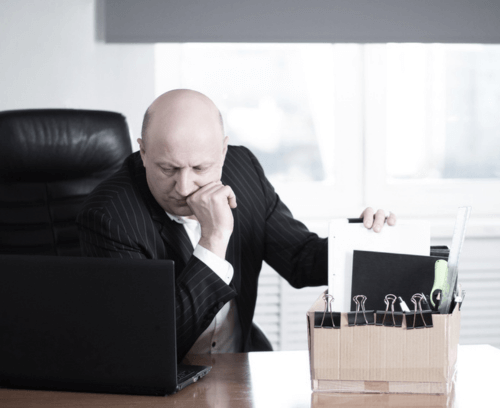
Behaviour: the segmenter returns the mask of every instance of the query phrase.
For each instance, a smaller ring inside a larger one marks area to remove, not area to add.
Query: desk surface
[[[489,346],[460,346],[458,357],[458,377],[454,392],[450,397],[433,395],[339,394],[311,393],[310,383],[308,353],[304,351],[228,354],[197,356],[188,362],[192,364],[213,365],[212,371],[205,378],[174,395],[166,397],[152,397],[62,392],[0,389],[0,407],[5,408],[52,407],[50,408],[117,407],[185,407],[194,408],[215,407],[219,408],[302,407],[422,407],[487,408],[500,407],[498,392],[500,385],[500,350]]]

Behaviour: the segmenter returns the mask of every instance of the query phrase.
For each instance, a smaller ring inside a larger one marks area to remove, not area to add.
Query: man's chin
[[[180,216],[189,216],[193,215],[193,213],[189,206],[187,204],[185,205],[179,205],[169,206],[165,208],[165,211],[173,215]]]

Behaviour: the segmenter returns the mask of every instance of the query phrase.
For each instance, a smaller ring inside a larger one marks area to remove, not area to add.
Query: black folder
[[[351,312],[356,310],[355,304],[352,298],[357,295],[365,295],[367,299],[365,305],[365,310],[386,310],[384,299],[387,294],[392,294],[402,297],[411,311],[415,308],[411,301],[411,297],[417,293],[430,294],[434,281],[434,266],[437,259],[447,259],[447,255],[439,256],[423,256],[378,252],[354,250],[353,257],[352,289],[351,298]]]

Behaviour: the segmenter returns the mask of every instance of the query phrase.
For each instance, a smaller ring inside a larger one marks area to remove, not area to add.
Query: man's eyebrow
[[[215,162],[213,161],[205,161],[191,167],[206,167],[211,165]]]
[[[160,166],[175,167],[179,167],[174,164],[174,163],[166,161],[159,160],[155,162],[155,164]]]

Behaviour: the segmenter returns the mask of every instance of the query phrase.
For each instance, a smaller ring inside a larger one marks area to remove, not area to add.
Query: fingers
[[[224,187],[229,190],[227,190],[228,196],[227,194],[229,206],[232,208],[237,208],[236,197],[233,191],[229,186],[226,186]]]
[[[391,226],[395,226],[397,221],[397,218],[395,214],[391,212],[390,211],[389,216],[387,219],[387,224]]]
[[[384,226],[385,222],[390,226],[396,225],[397,216],[394,213],[388,212],[387,217],[384,211],[379,209],[377,212],[374,212],[373,208],[369,207],[364,210],[360,216],[360,218],[363,218],[363,222],[364,226],[368,229],[372,229],[376,232],[380,232]]]
[[[368,207],[361,213],[360,218],[364,219],[363,220],[364,225],[367,229],[371,229],[373,224],[374,216],[374,210],[370,207]]]
[[[217,197],[226,197],[227,201],[230,208],[237,208],[236,198],[235,194],[230,186],[225,186],[219,181],[211,182],[202,187],[187,198],[192,199],[203,200],[204,198],[208,199],[210,197],[214,195]]]
[[[378,210],[376,213],[374,218],[373,227],[372,227],[375,232],[380,232],[382,229],[384,225],[385,221],[385,214],[383,210]]]
[[[219,190],[221,186],[221,182],[211,182],[201,187],[193,193],[188,197],[188,201],[190,198],[191,200],[196,199],[200,200],[204,197],[208,197],[210,196],[218,190]]]

